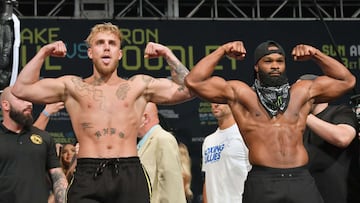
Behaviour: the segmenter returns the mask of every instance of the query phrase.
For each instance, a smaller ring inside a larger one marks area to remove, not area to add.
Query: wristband
[[[50,117],[49,111],[48,113],[45,109],[41,112],[47,117]]]

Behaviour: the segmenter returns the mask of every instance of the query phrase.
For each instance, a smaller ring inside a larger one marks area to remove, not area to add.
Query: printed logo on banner
[[[199,105],[199,111],[198,109],[199,115],[200,125],[204,125],[206,126],[213,125],[217,125],[217,121],[215,117],[213,115],[211,109],[211,104],[208,102],[200,102]]]
[[[339,56],[343,64],[350,69],[356,69],[360,70],[360,44],[356,45],[357,44],[345,45],[337,45],[336,49],[333,45],[330,44],[323,44],[321,48],[322,48],[321,51],[330,56],[337,58],[337,56]]]

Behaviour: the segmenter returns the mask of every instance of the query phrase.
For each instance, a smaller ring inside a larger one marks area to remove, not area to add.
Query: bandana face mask
[[[261,103],[267,111],[270,116],[272,117],[276,116],[279,112],[284,112],[286,109],[288,105],[290,98],[290,92],[289,94],[290,85],[287,83],[282,85],[278,87],[265,87],[261,86],[260,81],[256,79],[255,80],[253,87],[257,94]]]

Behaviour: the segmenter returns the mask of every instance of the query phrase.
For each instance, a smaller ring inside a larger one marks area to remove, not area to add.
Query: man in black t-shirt
[[[312,110],[307,119],[307,127],[304,134],[304,143],[309,155],[309,171],[314,178],[317,186],[323,198],[325,203],[335,203],[333,202],[349,203],[360,202],[360,170],[358,162],[359,152],[359,140],[357,137],[358,122],[355,114],[349,106],[343,105],[330,105],[327,103],[322,103],[318,104],[314,104]],[[317,77],[312,75],[305,75],[299,79],[311,79]]]
[[[65,176],[60,166],[59,160],[56,155],[55,144],[52,138],[47,132],[32,126],[33,121],[32,114],[32,103],[20,99],[11,94],[11,87],[6,87],[1,95],[1,107],[3,115],[3,119],[0,125],[0,203],[44,203],[48,201],[49,191],[45,173],[49,173],[52,180],[56,202],[64,202],[67,183]]]

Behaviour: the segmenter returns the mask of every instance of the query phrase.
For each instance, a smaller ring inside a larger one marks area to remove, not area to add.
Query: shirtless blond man
[[[127,80],[118,76],[117,70],[122,54],[121,45],[122,35],[118,27],[110,23],[102,23],[94,26],[86,40],[88,47],[88,57],[93,61],[93,74],[89,77],[84,79],[71,75],[67,75],[56,78],[46,78],[39,81],[41,68],[47,56],[62,57],[66,56],[66,47],[62,41],[53,42],[42,47],[39,51],[23,69],[20,73],[13,89],[13,93],[18,97],[38,103],[51,103],[63,101],[71,119],[73,129],[81,147],[78,153],[77,170],[68,192],[68,203],[95,202],[149,202],[151,189],[149,180],[141,164],[137,155],[136,141],[138,128],[141,123],[141,117],[147,102],[151,102],[163,104],[173,104],[183,102],[193,97],[183,83],[184,78],[189,71],[185,68],[168,47],[155,43],[148,43],[145,50],[145,56],[151,58],[163,56],[171,67],[172,80],[164,78],[156,79],[147,75],[136,75]]]
[[[235,41],[223,45],[213,52],[198,62],[185,79],[186,86],[201,98],[212,102],[229,104],[244,140],[249,150],[249,160],[253,167],[246,180],[243,198],[243,203],[254,202],[260,202],[264,203],[271,202],[323,202],[312,178],[305,167],[308,162],[308,156],[302,141],[307,117],[313,103],[324,102],[338,97],[354,87],[356,80],[346,67],[337,61],[311,46],[301,44],[296,46],[292,51],[292,55],[296,61],[313,60],[323,71],[324,75],[312,81],[300,81],[289,86],[285,72],[285,52],[279,44],[273,41],[268,41],[260,44],[255,51],[255,67],[256,77],[254,85],[250,87],[244,82],[237,80],[227,81],[220,77],[212,76],[215,66],[226,55],[241,60],[245,57],[246,50],[242,41]]]

